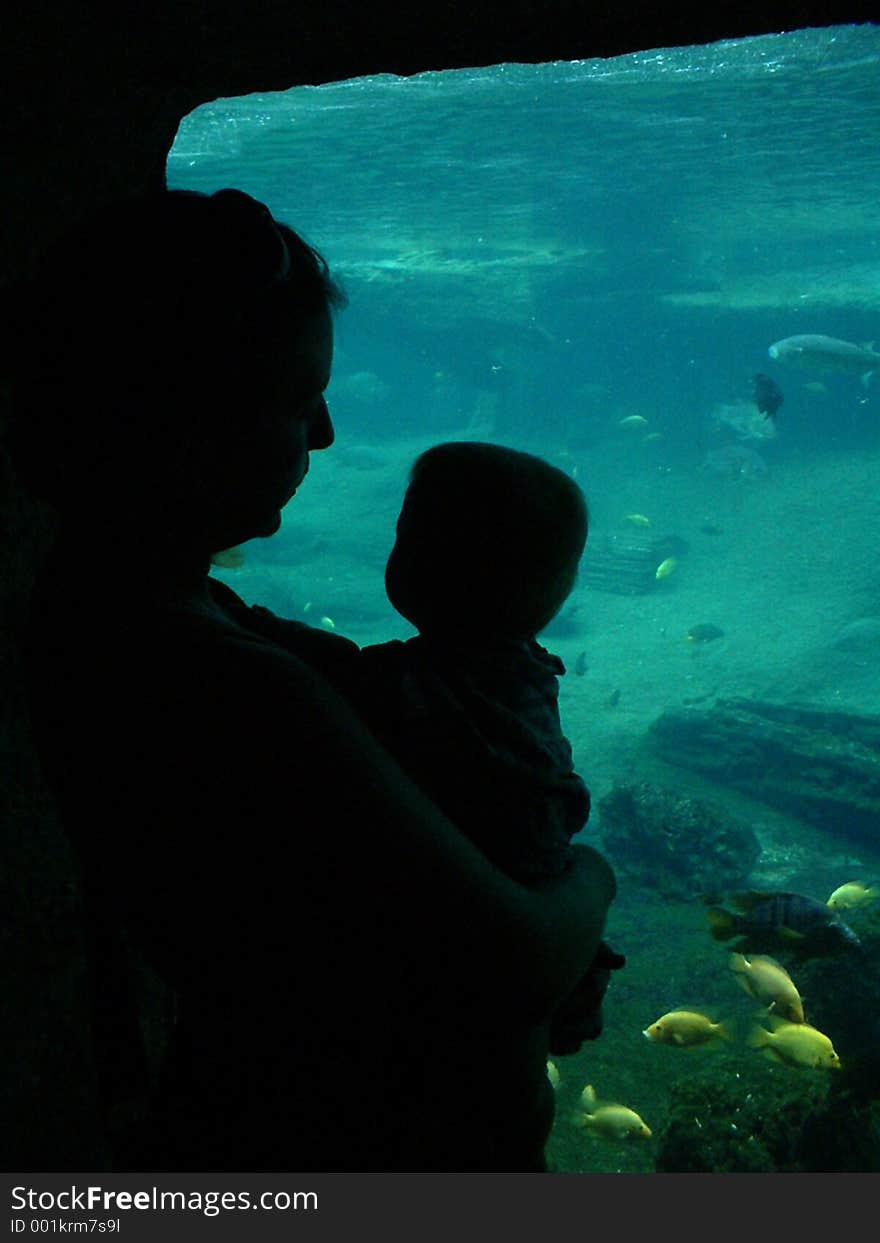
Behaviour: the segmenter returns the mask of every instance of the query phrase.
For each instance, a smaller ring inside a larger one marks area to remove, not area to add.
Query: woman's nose
[[[322,450],[332,445],[335,438],[335,431],[326,401],[323,396],[310,422],[308,446],[309,450]]]

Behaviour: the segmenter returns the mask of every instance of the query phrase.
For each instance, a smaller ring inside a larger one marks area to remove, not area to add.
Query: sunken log
[[[657,569],[666,558],[682,557],[688,552],[688,542],[675,535],[668,535],[657,539],[643,540],[633,537],[627,539],[607,538],[603,541],[591,540],[586,547],[578,572],[578,582],[592,589],[617,594],[630,595],[646,594],[658,588]]]
[[[880,843],[880,716],[861,715],[814,705],[786,704],[741,698],[717,701],[711,709],[667,709],[650,727],[650,734],[659,756],[667,763],[704,774],[831,833],[861,843]]]

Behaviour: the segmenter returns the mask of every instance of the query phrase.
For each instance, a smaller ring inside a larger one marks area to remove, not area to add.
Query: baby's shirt
[[[359,709],[386,746],[440,808],[506,873],[529,884],[562,872],[571,859],[570,839],[587,821],[590,807],[588,788],[574,771],[570,744],[562,731],[558,707],[558,677],[565,672],[562,661],[534,640],[490,639],[464,644],[422,636],[362,648]]]

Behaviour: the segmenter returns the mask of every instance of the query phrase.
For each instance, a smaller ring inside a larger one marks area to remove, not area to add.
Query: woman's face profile
[[[240,464],[244,484],[250,474],[255,497],[260,497],[261,516],[255,519],[255,530],[245,538],[273,535],[281,525],[281,511],[295,494],[308,472],[310,452],[325,449],[333,443],[334,431],[324,394],[330,379],[333,355],[333,327],[329,310],[323,308],[315,316],[292,349],[281,354],[274,382],[269,384],[265,399],[250,428],[251,453],[246,452]]]

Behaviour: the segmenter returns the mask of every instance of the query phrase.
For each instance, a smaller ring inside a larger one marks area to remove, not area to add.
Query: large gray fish
[[[802,958],[827,955],[861,948],[861,942],[852,929],[822,902],[796,893],[748,891],[730,895],[723,905],[710,906],[707,916],[713,938],[722,942],[737,938],[739,950],[764,953],[773,949],[785,949]]]
[[[880,368],[880,354],[873,349],[873,342],[868,345],[858,345],[819,334],[804,334],[783,339],[769,346],[768,353],[771,359],[801,368],[820,372],[841,371],[860,375],[863,383],[867,384],[869,377]]]

